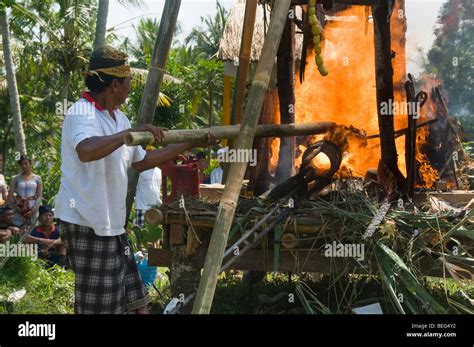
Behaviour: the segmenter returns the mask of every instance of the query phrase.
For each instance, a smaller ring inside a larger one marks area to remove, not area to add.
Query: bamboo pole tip
[[[164,216],[161,210],[160,210],[156,208],[153,208],[145,212],[145,221],[150,224],[162,224],[164,221]]]
[[[125,135],[124,134],[123,140],[125,144],[125,145],[130,146],[132,146],[134,142],[134,138],[133,133],[130,132]]]
[[[151,132],[147,131],[132,131],[123,136],[124,144],[128,146],[147,145],[152,145],[155,141],[154,135]]]

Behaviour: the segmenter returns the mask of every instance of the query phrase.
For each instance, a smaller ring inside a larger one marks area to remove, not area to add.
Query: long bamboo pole
[[[208,314],[210,311],[228,237],[233,220],[235,211],[247,165],[246,163],[231,163],[225,189],[220,202],[216,223],[214,227],[196,298],[192,312],[199,314]],[[290,5],[291,0],[278,0],[275,4],[261,56],[249,94],[250,96],[245,109],[243,121],[235,149],[251,150],[257,125],[263,105],[264,96],[270,80],[271,73]]]
[[[258,0],[247,0],[246,4],[243,27],[242,28],[242,35],[239,59],[237,71],[231,112],[230,117],[230,124],[233,125],[240,124],[242,120],[245,97],[245,92],[249,70],[250,60],[256,15],[257,10]],[[227,178],[229,168],[229,164],[224,165],[223,179],[224,183]],[[227,143],[232,148],[235,146],[231,138]]]
[[[181,0],[166,0],[158,31],[155,45],[144,90],[138,115],[138,125],[151,124],[153,121],[162,80],[165,73],[165,68],[174,33],[176,28],[177,19],[181,3]],[[129,177],[126,204],[126,220],[128,220],[135,195],[139,174],[135,170],[131,169],[128,173]]]
[[[210,128],[196,129],[170,130],[164,132],[163,140],[159,142],[155,142],[153,134],[149,132],[131,132],[124,137],[125,144],[130,146],[141,145],[164,145],[180,143],[201,143],[205,142],[207,133],[210,131],[214,134],[217,140],[230,139],[238,138],[241,125],[232,125],[230,126],[218,126]],[[324,133],[336,127],[336,123],[332,122],[312,122],[308,123],[286,124],[261,124],[256,126],[255,137],[273,137],[296,136],[306,136]]]
[[[239,63],[237,71],[237,79],[235,85],[235,91],[232,105],[231,122],[230,124],[240,124],[242,119],[244,104],[245,88],[249,69],[249,65],[255,22],[258,0],[247,0],[246,4],[244,21],[242,31],[242,37],[239,60]]]

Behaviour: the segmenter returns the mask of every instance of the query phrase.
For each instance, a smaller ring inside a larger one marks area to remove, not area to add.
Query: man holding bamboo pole
[[[179,154],[198,145],[185,143],[168,146],[162,149],[147,152],[140,147],[124,146],[123,137],[132,131],[150,131],[158,143],[163,138],[165,129],[147,125],[131,129],[130,121],[119,109],[126,99],[130,90],[131,76],[126,54],[106,45],[94,51],[91,56],[85,81],[88,90],[68,111],[63,125],[61,150],[62,162],[62,173],[61,184],[56,200],[56,215],[60,222],[61,237],[68,251],[75,277],[75,312],[81,314],[96,314],[147,313],[146,307],[149,301],[135,263],[131,246],[125,234],[128,169],[132,167],[139,172],[150,169],[175,158]],[[215,143],[215,137],[208,132],[206,145]]]

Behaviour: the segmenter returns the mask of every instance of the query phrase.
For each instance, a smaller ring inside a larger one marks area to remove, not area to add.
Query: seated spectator
[[[56,264],[64,267],[66,258],[66,250],[60,238],[58,229],[54,224],[54,215],[50,206],[43,205],[39,209],[39,218],[40,226],[35,227],[27,237],[26,236],[25,242],[38,244],[39,253],[38,257],[47,261],[48,266],[52,266]]]
[[[7,241],[13,236],[20,232],[19,228],[13,225],[13,220],[14,214],[13,210],[10,206],[6,205],[0,209],[0,243],[4,243]]]
[[[199,172],[198,171],[199,177],[199,183],[204,184],[202,183],[206,184],[210,183],[210,179],[209,178],[205,173],[205,172],[209,166],[209,162],[206,157],[206,153],[202,151],[201,151],[196,154],[196,156],[197,164]]]

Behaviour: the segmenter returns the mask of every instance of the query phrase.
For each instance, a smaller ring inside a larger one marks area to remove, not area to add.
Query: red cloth
[[[105,108],[98,104],[95,100],[90,94],[89,92],[85,91],[84,91],[81,96],[88,101],[94,104],[95,108],[99,111],[104,111],[105,109]]]

